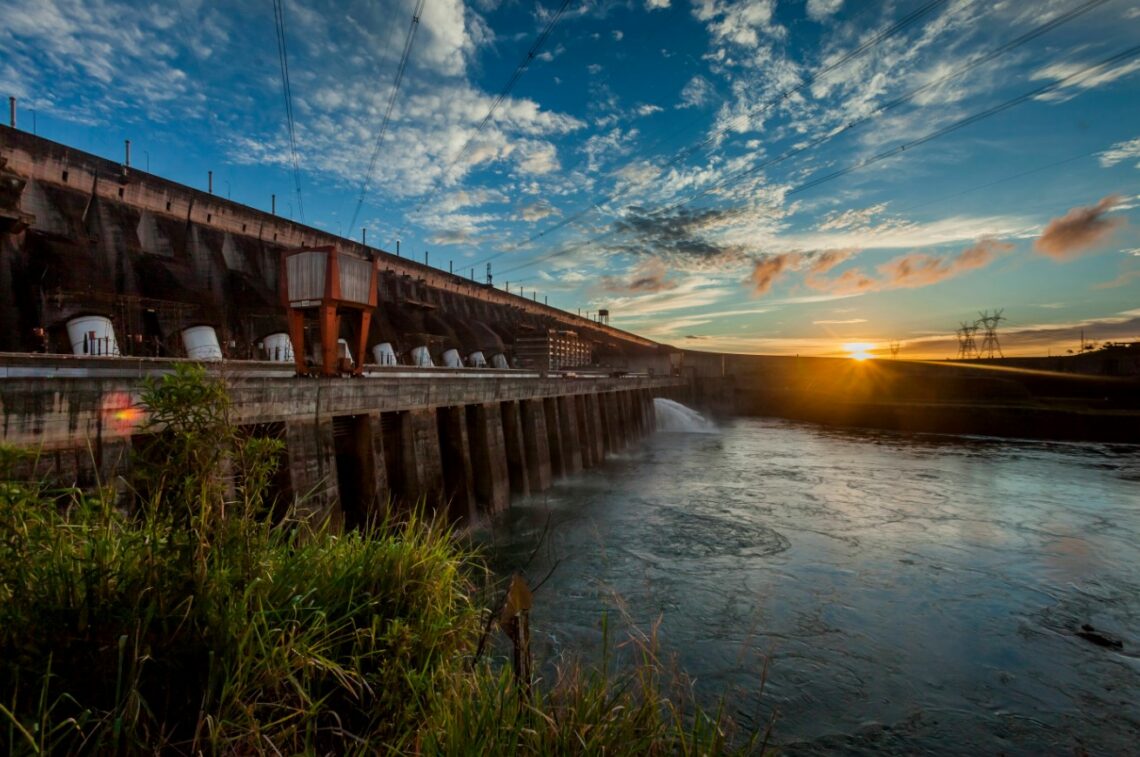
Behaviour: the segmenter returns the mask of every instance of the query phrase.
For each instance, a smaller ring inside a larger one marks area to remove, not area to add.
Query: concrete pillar
[[[532,491],[543,491],[549,488],[552,480],[549,444],[543,400],[521,400],[522,430],[526,453],[528,481]]]
[[[583,468],[588,469],[598,464],[594,451],[593,441],[590,431],[590,414],[588,410],[588,395],[575,395],[571,397],[575,405],[578,435]]]
[[[476,498],[475,494],[473,465],[471,459],[467,419],[464,405],[437,408],[438,433],[444,493],[444,497],[448,502],[448,515],[452,522],[470,521],[474,518]]]
[[[354,425],[355,440],[354,445],[361,465],[362,503],[363,515],[366,520],[377,522],[382,519],[390,497],[389,485],[384,456],[384,442],[379,411],[358,416]]]
[[[647,406],[647,414],[649,429],[650,433],[655,433],[657,429],[656,410],[655,399],[653,393],[649,390],[644,390],[645,391]]]
[[[402,412],[400,416],[400,439],[402,448],[400,458],[404,491],[400,492],[406,500],[414,504],[424,503],[429,511],[437,507],[443,494],[443,484],[442,465],[436,414],[434,409],[419,409]]]
[[[556,477],[564,475],[566,471],[566,465],[562,441],[557,399],[548,397],[542,400],[546,419],[546,428],[548,436],[549,451],[552,474]]]
[[[626,442],[624,416],[621,405],[619,392],[612,392],[604,394],[611,447],[611,451],[618,452],[624,449]]]
[[[645,395],[640,389],[636,389],[629,393],[629,402],[634,406],[634,423],[637,427],[637,439],[644,439],[649,430],[645,428]]]
[[[466,406],[476,495],[488,513],[500,512],[509,506],[510,492],[510,481],[502,423],[502,417],[497,402]]]
[[[617,451],[613,443],[612,428],[611,430],[612,418],[608,402],[608,394],[599,394],[594,396],[597,407],[599,416],[599,423],[605,454],[611,454]]]
[[[602,415],[600,411],[600,396],[596,394],[582,395],[585,402],[584,408],[587,421],[588,432],[587,443],[592,447],[592,454],[596,464],[601,465],[605,459],[606,443],[604,438],[605,434],[602,422]]]
[[[308,420],[287,422],[285,431],[286,445],[293,488],[295,517],[317,528],[327,520],[332,528],[339,530],[341,526],[338,485],[336,474],[335,446],[331,418],[318,421]]]
[[[583,457],[579,434],[577,406],[574,396],[569,395],[558,397],[559,417],[563,449],[563,457],[566,475],[580,472],[583,468]]]
[[[522,426],[522,416],[519,401],[507,401],[500,404],[502,419],[504,439],[506,446],[507,460],[510,477],[510,486],[512,493],[524,496],[530,494],[526,444],[524,438]]]

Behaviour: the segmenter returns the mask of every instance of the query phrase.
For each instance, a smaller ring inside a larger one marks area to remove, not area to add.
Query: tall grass
[[[14,480],[18,453],[0,449],[0,550],[0,752],[11,753],[424,753],[719,753],[727,748],[727,720],[717,712],[710,716],[668,698],[648,646],[641,662],[619,678],[569,667],[560,680],[526,698],[499,662],[473,659],[484,620],[473,599],[481,567],[442,524],[415,511],[347,534],[334,534],[319,524],[271,523],[265,493],[280,443],[241,437],[229,422],[225,391],[198,369],[181,368],[143,393],[153,436],[134,464],[133,499],[128,507],[112,489],[54,491],[39,483]]]

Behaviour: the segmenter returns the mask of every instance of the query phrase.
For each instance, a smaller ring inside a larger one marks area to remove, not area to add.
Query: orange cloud
[[[755,261],[751,279],[756,295],[763,295],[767,293],[776,280],[788,270],[807,268],[809,276],[825,273],[849,258],[857,250],[843,249],[801,252],[789,252],[766,256]]]
[[[912,253],[894,258],[878,266],[878,277],[874,277],[860,269],[849,269],[837,276],[830,278],[822,274],[838,263],[825,263],[811,270],[805,280],[806,284],[815,289],[835,294],[852,294],[901,288],[913,288],[931,285],[956,276],[964,272],[987,266],[1000,254],[1013,249],[1013,244],[986,238],[957,254],[948,256],[935,256],[924,253]]]
[[[913,253],[895,258],[879,266],[878,270],[883,277],[881,283],[884,288],[912,288],[930,285],[958,275],[963,272],[988,266],[1000,253],[1012,250],[1014,245],[990,239],[984,239],[955,256],[933,256],[922,253]]]
[[[763,257],[756,261],[751,276],[751,280],[754,287],[755,295],[764,295],[769,291],[773,283],[791,266],[798,263],[801,257],[800,253],[785,253]]]
[[[1113,231],[1125,222],[1120,218],[1103,218],[1105,214],[1121,201],[1120,195],[1109,195],[1093,206],[1073,208],[1063,216],[1051,220],[1034,244],[1035,249],[1042,254],[1058,261],[1070,260],[1107,239]]]

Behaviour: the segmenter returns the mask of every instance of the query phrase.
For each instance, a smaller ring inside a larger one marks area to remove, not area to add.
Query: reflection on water
[[[617,607],[642,629],[661,617],[660,641],[710,699],[727,690],[740,719],[753,724],[777,711],[776,739],[792,753],[869,752],[1047,753],[1126,753],[1140,741],[1140,447],[1019,442],[842,431],[774,420],[742,419],[725,424],[718,434],[658,434],[630,452],[519,503],[492,527],[496,559],[506,570],[525,560],[548,522],[547,542],[527,571],[535,578],[558,566],[536,598],[533,627],[547,654],[589,650],[599,643],[601,613]],[[1123,640],[1123,651],[1098,646],[1074,634],[1085,623]],[[771,662],[763,702],[756,694],[765,658]]]

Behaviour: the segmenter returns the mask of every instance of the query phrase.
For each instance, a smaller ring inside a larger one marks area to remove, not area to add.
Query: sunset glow
[[[848,353],[849,357],[855,360],[860,361],[875,358],[871,351],[874,346],[872,343],[860,342],[854,343],[847,343],[843,345],[843,349]]]

